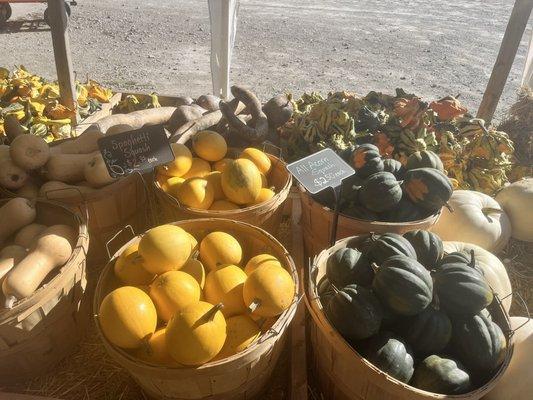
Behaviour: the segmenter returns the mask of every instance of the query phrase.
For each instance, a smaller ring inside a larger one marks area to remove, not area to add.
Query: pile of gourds
[[[510,289],[500,284],[506,279],[495,276],[492,265],[477,259],[475,252],[456,251],[445,253],[443,243],[438,236],[428,231],[410,231],[403,236],[396,234],[370,235],[359,244],[358,248],[342,248],[333,253],[327,261],[325,277],[318,284],[318,293],[327,318],[338,331],[361,355],[390,376],[423,390],[447,395],[462,394],[481,386],[491,378],[505,357],[507,340],[499,325],[492,319],[490,307],[495,298],[492,287],[497,287],[503,291]]]
[[[163,191],[177,199],[181,205],[194,209],[225,210],[234,210],[266,202],[274,197],[276,188],[269,184],[269,177],[272,167],[272,162],[268,155],[260,150],[250,147],[243,150],[236,159],[229,158],[227,143],[223,136],[214,131],[204,130],[195,134],[192,139],[192,148],[196,156],[195,158],[188,147],[182,144],[176,143],[171,144],[175,158],[172,162],[157,168],[156,180],[157,184]]]
[[[19,301],[29,297],[41,286],[48,274],[64,265],[70,258],[77,239],[77,233],[71,226],[59,224],[50,226],[46,226],[36,222],[37,214],[35,203],[23,198],[13,198],[0,207],[0,278],[5,308],[11,308]]]
[[[435,153],[425,150],[414,153],[409,157],[405,165],[394,159],[383,159],[377,147],[371,144],[362,144],[351,150],[345,151],[343,155],[356,171],[355,175],[343,181],[340,209],[342,214],[359,219],[373,221],[402,222],[421,220],[437,213],[445,206],[452,195],[453,188],[449,178],[445,175],[441,161]],[[330,193],[326,191],[313,196],[318,201],[332,209],[334,205]]]
[[[195,237],[178,226],[162,225],[148,231],[140,240],[126,248],[115,261],[114,272],[122,286],[108,293],[100,305],[98,318],[103,334],[114,345],[127,350],[140,359],[153,364],[178,367],[202,365],[212,360],[225,358],[243,351],[256,341],[292,303],[295,292],[295,283],[289,273],[275,256],[268,254],[256,254],[248,260],[243,259],[243,250],[238,240],[228,233],[220,231],[210,232],[198,242]]]
[[[19,66],[11,73],[7,68],[0,68],[0,140],[12,130],[22,129],[26,133],[30,133],[43,138],[48,142],[58,139],[73,137],[71,123],[77,111],[82,119],[101,109],[101,104],[109,102],[113,92],[109,89],[105,88],[95,81],[88,79],[85,84],[76,81],[76,92],[77,110],[72,110],[60,104],[59,85],[55,82],[48,82],[43,78],[27,71],[23,66]]]
[[[293,116],[279,131],[283,146],[290,160],[295,160],[323,148],[329,147],[341,154],[346,151],[351,151],[358,144],[371,143],[376,145],[384,158],[394,158],[404,165],[411,154],[421,151],[429,150],[438,154],[448,175],[452,179],[456,188],[477,190],[492,195],[512,178],[513,181],[525,175],[525,168],[516,165],[513,143],[505,133],[486,126],[483,120],[472,117],[456,98],[449,96],[427,104],[416,96],[397,88],[395,97],[371,91],[364,97],[359,97],[353,93],[345,92],[330,93],[325,99],[319,93],[305,94],[298,100],[293,101]]]

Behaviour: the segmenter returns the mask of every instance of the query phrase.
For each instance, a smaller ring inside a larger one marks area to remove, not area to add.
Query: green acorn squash
[[[398,204],[392,209],[384,213],[384,217],[387,221],[398,222],[403,222],[416,221],[425,218],[429,216],[429,211],[422,209],[409,200],[408,196],[404,194],[402,198]]]
[[[433,295],[433,283],[430,273],[417,261],[404,255],[395,255],[387,259],[379,266],[373,264],[375,271],[375,275],[372,287],[379,298],[384,304],[398,314],[409,316],[415,315],[419,313],[423,310],[431,303]]]
[[[326,276],[323,276],[319,282],[317,286],[317,292],[320,298],[320,299],[323,309],[325,309],[330,299],[334,296],[335,292],[333,287]]]
[[[404,321],[400,330],[400,333],[411,346],[417,355],[425,356],[431,354],[436,354],[440,352],[446,347],[450,340],[452,335],[452,326],[449,317],[443,312],[430,305],[420,313]]]
[[[415,230],[404,233],[403,237],[409,241],[415,250],[417,256],[417,260],[429,270],[435,269],[439,261],[443,257],[444,251],[442,239],[435,234],[429,231],[423,230]]]
[[[359,205],[350,205],[342,209],[341,214],[355,218],[367,221],[376,221],[380,219],[379,215],[376,213],[367,209],[363,206]]]
[[[421,207],[431,211],[436,212],[446,205],[452,194],[453,188],[449,178],[442,172],[436,169],[430,168],[419,168],[406,171],[402,187],[409,197],[412,202]]]
[[[326,315],[331,323],[339,332],[343,336],[348,340],[358,340],[365,339],[377,333],[380,328],[383,314],[382,307],[378,299],[371,290],[355,284],[351,284],[338,291],[330,300],[326,308]]]
[[[439,156],[435,153],[431,151],[426,150],[422,150],[411,154],[407,159],[405,169],[410,170],[420,168],[432,168],[444,172],[443,164]]]
[[[415,387],[429,392],[447,395],[456,395],[468,392],[471,388],[471,383],[469,374],[460,363],[454,360],[440,357],[436,355],[431,355],[426,358],[416,367],[413,378],[410,384]]]
[[[406,383],[411,379],[414,371],[414,367],[413,356],[409,347],[403,340],[388,332],[383,332],[365,342],[361,347],[361,351],[364,357],[382,371],[399,380]]]
[[[412,258],[416,260],[417,258],[415,250],[409,241],[400,235],[395,233],[386,233],[379,236],[373,234],[371,237],[372,244],[368,251],[371,260],[379,264],[394,255],[403,255]]]
[[[380,212],[389,210],[395,207],[400,201],[402,197],[402,193],[401,182],[397,181],[393,174],[386,172],[379,172],[369,176],[361,187],[358,192],[358,198],[360,203],[371,211]]]
[[[338,250],[329,257],[326,264],[326,275],[329,281],[338,288],[342,288],[353,283],[364,286],[370,286],[372,282],[374,275],[369,259],[358,250],[350,248],[343,248]]]
[[[470,371],[478,376],[484,377],[496,369],[503,361],[507,346],[507,341],[500,327],[487,316],[486,313],[481,312],[478,314],[452,318],[452,344],[457,356]]]
[[[480,271],[473,267],[462,262],[453,262],[439,265],[434,274],[434,283],[435,293],[439,301],[440,307],[451,314],[476,314],[489,305],[493,299],[493,293]]]
[[[405,174],[405,169],[401,163],[400,161],[393,159],[384,159],[383,162],[384,167],[383,171],[392,173],[397,179],[402,179],[404,172]]]
[[[351,163],[356,172],[357,176],[362,178],[366,178],[375,173],[383,171],[383,162],[378,148],[371,144],[362,144],[354,149],[351,158]]]

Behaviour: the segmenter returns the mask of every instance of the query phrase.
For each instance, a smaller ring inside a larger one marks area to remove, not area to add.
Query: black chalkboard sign
[[[315,194],[329,187],[334,188],[340,186],[343,179],[347,178],[355,173],[354,169],[348,165],[345,161],[332,150],[328,148],[291,163],[286,167],[289,171],[310,193]]]
[[[147,126],[140,129],[102,137],[98,141],[98,145],[110,175],[114,178],[130,174],[136,171],[143,172],[151,171],[155,167],[169,162],[174,159],[174,155],[168,141],[166,133],[162,125],[155,125],[153,126]]]

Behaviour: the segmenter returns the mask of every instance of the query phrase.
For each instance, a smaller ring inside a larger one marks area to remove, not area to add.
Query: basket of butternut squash
[[[130,373],[149,397],[171,399],[219,399],[254,398],[264,390],[284,346],[288,327],[295,313],[298,301],[298,278],[294,263],[284,247],[272,236],[260,228],[238,221],[211,218],[181,221],[155,227],[129,241],[114,256],[101,273],[95,293],[93,308],[97,330],[109,355]]]
[[[1,284],[0,309],[0,382],[24,380],[45,371],[72,352],[83,333],[88,321],[87,303],[83,301],[86,285],[86,257],[89,242],[86,221],[83,215],[55,202],[17,198],[0,200],[0,280]]]

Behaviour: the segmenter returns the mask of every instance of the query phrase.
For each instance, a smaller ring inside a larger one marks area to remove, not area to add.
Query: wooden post
[[[493,68],[490,78],[477,114],[477,118],[483,118],[488,124],[492,119],[507,79],[515,57],[533,7],[533,0],[516,0],[505,32],[496,61]]]
[[[523,73],[521,84],[523,87],[527,87],[533,90],[533,30],[531,36],[529,43],[529,47],[526,56],[526,60]]]
[[[77,99],[70,50],[70,42],[68,32],[68,18],[63,0],[48,0],[49,20],[51,30],[53,47],[58,80],[62,104],[72,110],[77,110]],[[77,116],[72,121],[74,126],[77,122]]]

